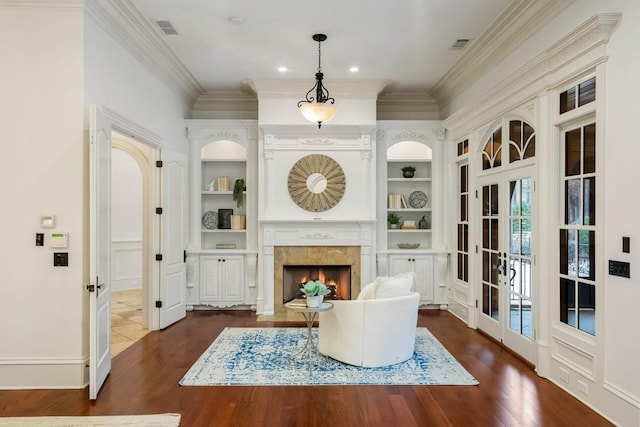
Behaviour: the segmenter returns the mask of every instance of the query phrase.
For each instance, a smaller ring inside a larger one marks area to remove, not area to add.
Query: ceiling
[[[205,91],[238,90],[243,80],[282,79],[308,79],[311,87],[318,64],[318,43],[311,40],[314,33],[324,33],[329,37],[322,44],[322,68],[326,79],[390,79],[388,90],[429,92],[466,51],[473,48],[474,43],[511,4],[513,0],[325,0],[321,2],[301,0],[129,0],[131,4],[148,20],[171,51]],[[154,23],[158,21],[170,21],[178,35],[164,35]],[[458,39],[471,40],[463,50],[452,47]],[[350,71],[350,67],[358,67],[356,74]],[[287,67],[287,72],[278,71],[279,67]]]

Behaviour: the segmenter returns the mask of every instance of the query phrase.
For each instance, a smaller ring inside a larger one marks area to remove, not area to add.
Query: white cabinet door
[[[222,256],[204,256],[200,258],[200,302],[203,303],[222,300],[222,286],[221,288],[223,270],[222,265]]]
[[[433,257],[429,255],[420,255],[412,258],[413,260],[413,266],[416,277],[415,283],[416,289],[421,295],[421,302],[430,303],[434,301],[433,290]]]
[[[401,273],[414,271],[413,269],[413,265],[411,261],[412,258],[411,255],[390,255],[389,258],[389,275],[391,276],[396,275]]]
[[[243,302],[244,298],[244,256],[224,256],[223,267],[225,271],[223,284],[223,300],[227,302],[232,302],[238,304]]]
[[[216,256],[202,256],[200,260],[200,303],[220,307],[227,307],[244,303],[244,288],[245,284],[244,275],[244,256],[238,255],[220,255]]]
[[[433,256],[429,255],[415,254],[409,253],[405,255],[389,255],[389,275],[396,275],[405,272],[413,272],[416,274],[415,285],[415,290],[421,294],[421,303],[426,304],[433,302]]]

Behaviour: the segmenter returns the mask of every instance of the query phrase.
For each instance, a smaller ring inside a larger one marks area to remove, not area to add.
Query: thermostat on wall
[[[67,248],[68,246],[68,233],[52,233],[51,236],[50,243],[50,247],[55,248]]]

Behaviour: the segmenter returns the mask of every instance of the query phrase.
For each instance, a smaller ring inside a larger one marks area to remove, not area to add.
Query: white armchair
[[[405,361],[413,356],[420,294],[415,292],[406,293],[401,296],[397,296],[369,299],[333,301],[334,310],[320,313],[318,348],[319,352],[332,358],[348,364],[365,367],[375,367],[391,365]]]

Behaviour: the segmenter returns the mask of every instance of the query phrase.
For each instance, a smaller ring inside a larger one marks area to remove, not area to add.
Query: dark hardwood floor
[[[419,326],[426,326],[479,382],[479,386],[272,386],[180,387],[178,382],[193,363],[226,326],[303,326],[302,322],[257,322],[254,312],[226,311],[189,312],[185,319],[163,331],[150,333],[113,359],[112,370],[96,401],[88,401],[88,390],[46,390],[0,391],[0,416],[143,414],[170,412],[182,414],[181,426],[527,426],[608,426],[612,425],[592,410],[548,381],[537,376],[531,367],[493,341],[471,329],[447,312],[424,310],[419,315]]]

